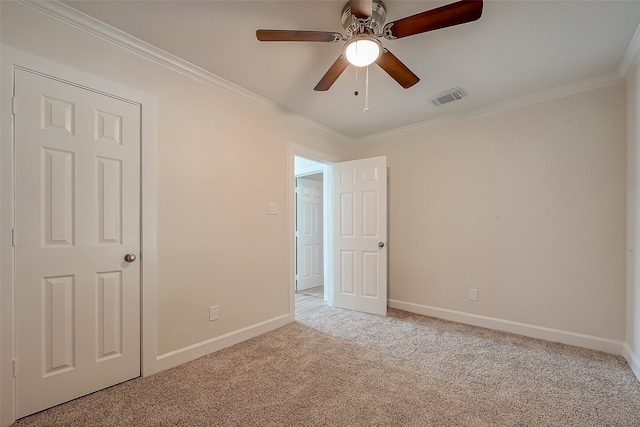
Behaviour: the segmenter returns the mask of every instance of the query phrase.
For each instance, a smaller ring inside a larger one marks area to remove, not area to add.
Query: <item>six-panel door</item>
[[[17,418],[140,375],[140,261],[125,262],[126,253],[140,254],[140,106],[96,92],[18,69],[15,82],[16,98],[15,128],[16,214],[16,403]]]
[[[334,306],[385,315],[387,308],[387,251],[386,247],[387,233],[386,157],[383,156],[334,164]]]
[[[299,177],[297,181],[296,235],[297,239],[297,283],[296,290],[302,290],[324,285],[323,250],[323,182],[309,178]]]

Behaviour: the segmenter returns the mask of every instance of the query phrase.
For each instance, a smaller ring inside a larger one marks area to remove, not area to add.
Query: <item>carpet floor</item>
[[[279,329],[150,377],[135,379],[19,420],[15,426],[394,426],[640,426],[640,384],[622,357],[603,353],[445,321],[391,309],[385,317],[326,307]]]

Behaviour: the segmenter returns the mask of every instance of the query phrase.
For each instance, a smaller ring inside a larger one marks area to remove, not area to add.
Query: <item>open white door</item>
[[[385,156],[333,164],[334,166],[334,306],[377,314],[386,315],[387,307],[387,191],[386,158]]]

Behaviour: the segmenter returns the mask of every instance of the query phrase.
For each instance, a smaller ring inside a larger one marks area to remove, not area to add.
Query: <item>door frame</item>
[[[290,320],[295,322],[295,289],[296,250],[295,233],[295,169],[294,164],[296,156],[301,156],[326,165],[326,169],[323,173],[323,253],[323,270],[326,301],[329,305],[333,305],[333,204],[333,163],[340,161],[337,157],[291,142],[288,147],[287,169],[288,207],[289,250],[290,270],[290,282],[289,305]]]
[[[157,136],[157,105],[155,97],[150,95],[3,45],[0,52],[2,59],[0,71],[0,122],[2,126],[0,137],[0,382],[0,426],[7,426],[15,422],[15,383],[14,379],[15,331],[14,295],[15,283],[15,254],[12,242],[12,231],[15,223],[14,164],[14,140],[12,106],[12,96],[14,92],[14,72],[17,68],[134,103],[140,105],[141,113],[141,255],[141,376],[148,376],[157,372],[157,297]]]

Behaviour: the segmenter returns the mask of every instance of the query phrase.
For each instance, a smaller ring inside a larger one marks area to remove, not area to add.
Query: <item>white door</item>
[[[334,164],[334,305],[338,307],[385,315],[387,310],[387,199],[386,156],[378,157]]]
[[[324,282],[323,269],[323,189],[322,176],[320,173],[320,181],[302,177],[296,179],[297,209],[296,224],[297,250],[297,277],[296,290],[302,290],[322,286]]]
[[[16,110],[15,114],[16,232],[15,308],[16,312],[16,414],[18,418],[140,375],[140,265],[138,260],[125,261],[125,254],[140,255],[140,106],[25,71],[17,70],[15,78]]]

